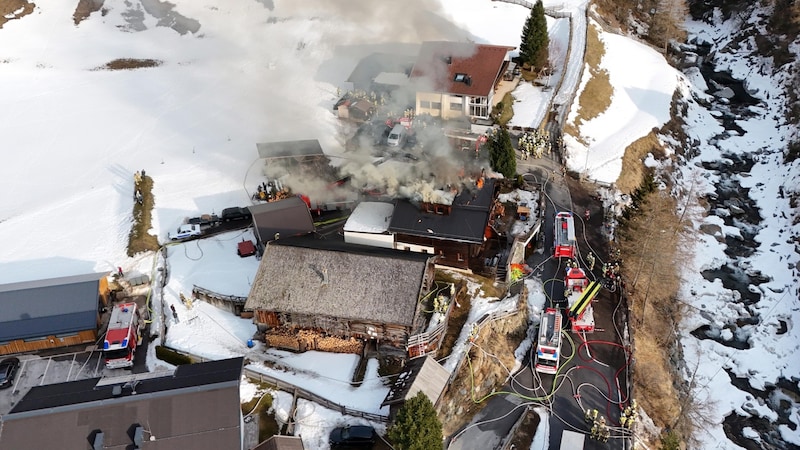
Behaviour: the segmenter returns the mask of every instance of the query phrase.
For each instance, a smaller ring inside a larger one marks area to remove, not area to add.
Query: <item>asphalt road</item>
[[[569,430],[585,434],[584,449],[625,448],[621,432],[612,432],[612,438],[606,444],[589,438],[589,426],[584,421],[584,409],[596,408],[612,427],[618,424],[621,403],[628,401],[627,372],[627,358],[618,331],[624,322],[622,316],[626,310],[617,294],[602,290],[594,304],[597,331],[583,336],[570,332],[565,316],[563,321],[570,339],[563,339],[561,368],[557,376],[539,374],[532,370],[532,348],[524,361],[523,366],[503,389],[515,394],[492,397],[483,409],[473,420],[450,444],[449,449],[496,448],[523,412],[526,404],[541,404],[550,410],[548,440],[550,449],[560,449],[563,430]],[[598,258],[592,278],[598,276],[607,251],[600,229],[602,222],[601,208],[577,181],[563,175],[559,164],[553,159],[545,157],[541,159],[518,160],[518,172],[525,174],[527,180],[543,183],[547,194],[546,213],[543,225],[544,239],[541,252],[534,252],[527,262],[535,271],[533,275],[541,279],[550,303],[563,301],[563,278],[567,260],[552,259],[554,217],[557,211],[574,211],[576,218],[576,236],[578,240],[581,267],[587,268],[582,258],[591,250]],[[590,220],[584,225],[582,214],[587,207],[593,211]],[[553,393],[553,382],[557,387]]]

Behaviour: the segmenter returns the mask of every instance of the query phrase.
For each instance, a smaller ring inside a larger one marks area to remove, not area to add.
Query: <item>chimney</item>
[[[451,65],[452,63],[452,56],[446,56],[443,58],[444,62],[448,65]]]

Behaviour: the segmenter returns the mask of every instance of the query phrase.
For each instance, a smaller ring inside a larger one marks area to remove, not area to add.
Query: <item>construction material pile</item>
[[[361,354],[364,347],[363,341],[353,338],[342,338],[330,336],[309,330],[299,330],[295,331],[286,329],[273,329],[266,333],[265,338],[266,344],[272,347],[287,349],[297,351],[317,350],[327,352]]]

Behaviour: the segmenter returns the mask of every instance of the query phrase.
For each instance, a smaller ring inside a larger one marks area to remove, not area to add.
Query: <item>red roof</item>
[[[428,90],[451,94],[475,96],[488,96],[501,72],[508,52],[515,48],[513,47],[458,42],[438,41],[430,41],[423,43],[410,76],[411,80],[433,83]]]

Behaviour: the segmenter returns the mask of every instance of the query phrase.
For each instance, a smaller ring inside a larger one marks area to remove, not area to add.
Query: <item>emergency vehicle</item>
[[[554,258],[575,258],[576,241],[574,223],[574,219],[571,213],[567,212],[558,212],[555,217],[554,240]]]
[[[569,267],[564,280],[565,290],[565,297],[568,307],[568,316],[571,326],[572,332],[593,332],[595,327],[592,303],[600,288],[600,284],[596,282],[590,283],[583,269],[575,267]]]
[[[129,367],[133,366],[133,360],[135,351],[140,339],[140,323],[137,305],[132,302],[115,305],[112,310],[110,319],[103,345],[103,350],[106,367],[110,369]]]
[[[539,328],[539,335],[537,343],[537,349],[534,368],[538,372],[549,374],[554,374],[558,371],[560,359],[561,339],[561,329],[562,317],[559,310],[552,308],[547,308],[542,316]]]

